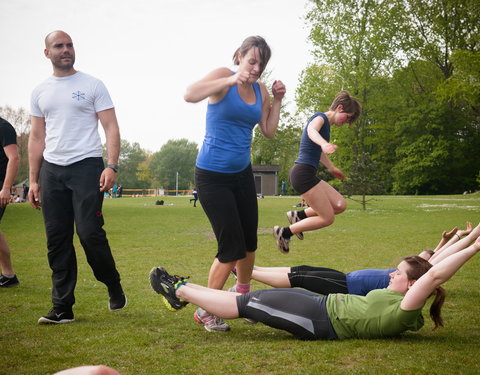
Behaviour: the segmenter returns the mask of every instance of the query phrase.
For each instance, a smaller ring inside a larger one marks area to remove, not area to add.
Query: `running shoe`
[[[289,246],[290,238],[283,238],[282,236],[284,228],[279,226],[274,226],[273,231],[273,236],[275,237],[277,244],[277,246],[281,253],[286,254],[290,253],[289,252]]]
[[[108,287],[109,301],[109,310],[112,311],[117,311],[123,309],[127,304],[127,299],[120,284],[116,284],[118,285]]]
[[[183,277],[175,275],[171,275],[162,267],[154,267],[150,273],[150,281],[151,285],[155,292],[162,295],[163,301],[165,305],[168,309],[172,311],[176,311],[186,306],[188,302],[183,301],[178,298],[175,293],[176,289],[181,285],[185,285],[185,280],[189,277]]]
[[[205,329],[210,332],[218,331],[221,332],[228,331],[230,330],[230,326],[224,322],[222,318],[216,316],[209,313],[203,309],[199,307],[194,313],[194,318],[199,324],[203,324]]]
[[[298,222],[301,221],[301,220],[298,215],[298,211],[288,211],[286,214],[288,219],[291,225]],[[296,233],[296,236],[300,239],[298,240],[303,240],[304,238],[303,232],[298,232],[300,233]]]
[[[74,321],[74,315],[72,311],[73,310],[63,311],[62,311],[58,309],[52,308],[48,314],[39,318],[38,323],[39,324],[61,324],[70,323]]]
[[[1,274],[0,277],[0,287],[6,288],[15,286],[19,285],[19,281],[16,275],[15,275],[12,277],[6,277],[5,275]]]

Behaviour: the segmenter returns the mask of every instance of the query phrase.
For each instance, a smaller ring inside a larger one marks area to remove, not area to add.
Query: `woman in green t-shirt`
[[[387,288],[372,291],[366,296],[359,296],[344,294],[332,294],[325,296],[299,289],[264,289],[241,295],[237,293],[210,289],[188,282],[182,277],[169,275],[164,268],[154,268],[149,275],[153,289],[162,296],[167,307],[175,311],[191,303],[225,319],[245,318],[260,322],[272,327],[284,330],[303,340],[389,337],[398,335],[407,330],[419,330],[423,325],[422,309],[429,296],[436,295],[430,309],[430,315],[435,324],[435,328],[443,325],[440,312],[444,301],[444,290],[440,285],[448,280],[471,258],[480,250],[480,236],[470,245],[470,240],[465,238],[457,242],[458,251],[442,260],[433,266],[426,260],[418,256],[406,257],[390,275],[391,280]]]

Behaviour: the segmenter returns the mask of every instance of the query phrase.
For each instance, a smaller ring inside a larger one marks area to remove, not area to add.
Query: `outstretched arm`
[[[477,238],[480,236],[480,224],[472,230],[471,222],[467,222],[467,229],[464,231],[459,231],[452,237],[457,237],[455,241],[449,240],[453,242],[448,246],[444,246],[431,257],[429,261],[433,265],[438,263],[442,260],[455,253],[465,248]],[[465,238],[459,239],[462,237],[457,233],[469,233]]]
[[[453,234],[443,246],[438,249],[438,253],[440,253],[453,244],[454,244],[462,238],[462,236],[468,235],[472,230],[472,227],[471,222],[466,222],[466,229],[464,230],[458,230],[453,233]]]
[[[412,310],[416,310],[422,307],[427,299],[433,292],[436,288],[448,280],[471,258],[480,250],[480,237],[478,237],[474,243],[463,250],[449,256],[433,266],[430,270],[417,280],[407,292],[401,303],[401,309],[408,311]]]
[[[440,241],[434,250],[434,251],[438,251],[457,233],[458,229],[459,228],[455,227],[453,229],[448,232],[444,231],[442,234],[442,237]]]
[[[247,81],[249,76],[249,72],[243,72],[239,71],[234,74],[232,74],[231,70],[227,68],[217,68],[202,79],[194,83],[188,87],[184,96],[184,100],[192,103],[196,103],[209,97],[215,102],[222,98],[226,93],[230,87],[237,84],[241,84]]]

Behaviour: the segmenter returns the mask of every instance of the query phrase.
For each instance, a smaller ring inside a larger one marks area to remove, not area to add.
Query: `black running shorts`
[[[296,164],[289,170],[289,180],[291,185],[295,190],[300,195],[305,193],[318,184],[321,180],[317,176],[317,169],[312,166],[305,164]]]

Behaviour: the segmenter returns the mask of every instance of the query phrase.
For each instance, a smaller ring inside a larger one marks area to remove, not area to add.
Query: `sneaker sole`
[[[198,324],[203,324],[203,322],[197,314],[196,311],[195,311],[193,315],[193,316],[195,320]]]
[[[63,324],[70,323],[74,321],[74,319],[63,319],[59,321],[52,320],[45,317],[41,317],[38,321],[38,324]]]
[[[226,329],[212,329],[210,328],[206,325],[204,325],[204,329],[209,332],[225,332],[230,331],[230,327],[229,327]]]
[[[17,282],[19,283],[10,284],[6,284],[0,285],[0,288],[10,288],[18,286],[21,283]]]
[[[278,228],[278,226],[275,226],[273,230],[273,235],[276,241],[278,250],[283,254],[287,254],[289,253],[289,249],[285,251],[286,250],[284,250],[280,247],[279,242],[277,238],[276,232],[276,228]]]
[[[160,286],[162,285],[158,285],[156,280],[155,279],[156,271],[163,268],[157,267],[153,267],[151,271],[150,272],[149,279],[150,277],[150,283],[153,289],[156,293],[161,294],[163,295],[164,291],[164,289]]]
[[[297,223],[293,221],[293,217],[290,217],[287,211],[286,217],[287,215],[287,218],[291,225]],[[303,232],[298,232],[300,233],[295,234],[299,240],[303,240],[304,238]]]
[[[169,311],[175,312],[179,310],[179,309],[174,308],[170,303],[166,297],[162,295],[162,299],[164,304]]]

